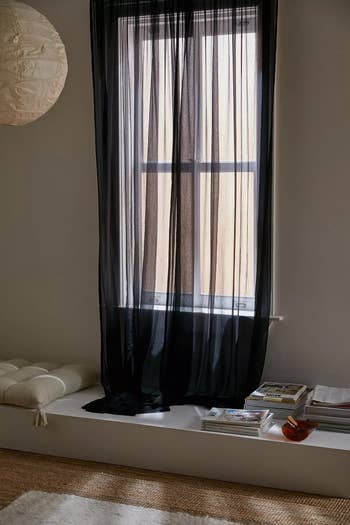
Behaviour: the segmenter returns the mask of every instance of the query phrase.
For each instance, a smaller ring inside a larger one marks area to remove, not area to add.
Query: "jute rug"
[[[33,491],[74,495],[98,500],[156,509],[171,512],[180,512],[198,516],[207,516],[247,525],[350,525],[350,500],[301,494],[249,486],[153,472],[123,467],[16,452],[0,450],[0,507],[4,508],[26,492]],[[288,472],[281,464],[281,476],[288,476]]]
[[[52,494],[32,491],[23,495],[13,503],[0,512],[0,525],[120,525],[238,525],[240,524],[207,517],[198,517],[183,513],[178,513],[108,502],[78,497],[79,496]]]

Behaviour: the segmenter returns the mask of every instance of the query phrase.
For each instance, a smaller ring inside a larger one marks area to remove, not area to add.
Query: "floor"
[[[239,522],[248,525],[350,525],[350,500],[322,497],[201,479],[176,475],[165,474],[97,463],[78,461],[4,450],[0,450],[0,508],[4,507],[23,493],[30,490],[73,494],[86,497],[156,508],[164,510],[187,512],[200,515],[207,515]],[[281,464],[281,476],[288,475]]]

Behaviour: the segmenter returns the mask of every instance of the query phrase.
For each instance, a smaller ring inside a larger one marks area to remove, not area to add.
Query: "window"
[[[182,231],[182,247],[181,264],[185,267],[180,286],[183,307],[190,306],[204,311],[209,306],[223,310],[232,309],[252,311],[254,307],[256,246],[257,142],[257,62],[256,21],[253,15],[247,17],[245,8],[245,17],[235,21],[235,32],[230,18],[223,11],[219,30],[209,13],[196,12],[191,23],[191,38],[186,40],[179,35],[172,34],[170,23],[153,25],[151,18],[145,17],[137,28],[128,18],[119,19],[120,47],[136,41],[138,46],[130,46],[127,55],[128,59],[120,64],[120,97],[133,93],[132,114],[120,116],[123,130],[133,129],[139,135],[129,138],[135,144],[133,156],[122,169],[130,170],[130,178],[134,181],[124,190],[139,192],[138,210],[125,210],[125,214],[132,213],[137,215],[139,223],[139,241],[145,253],[153,249],[153,256],[140,256],[140,277],[143,281],[143,302],[163,306],[174,284],[168,282],[171,218],[171,207],[174,161],[174,148],[181,147],[180,161],[175,168],[180,172],[182,191],[181,213],[186,215],[186,231]],[[181,113],[182,142],[180,147],[174,134],[174,105],[177,99],[176,92],[182,93],[184,86],[188,96],[178,98],[183,106]],[[136,119],[141,125],[128,128],[127,119]],[[122,264],[135,264],[125,260]],[[142,158],[136,159],[139,150]],[[147,269],[142,261],[147,261]]]

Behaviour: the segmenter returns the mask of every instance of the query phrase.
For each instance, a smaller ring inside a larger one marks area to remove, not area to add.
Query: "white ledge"
[[[205,409],[194,406],[184,406],[172,407],[171,412],[144,414],[132,417],[88,413],[81,408],[83,404],[102,396],[102,388],[91,388],[58,400],[47,407],[48,427],[36,429],[32,426],[33,414],[30,410],[0,405],[0,447],[38,453],[88,460],[201,477],[325,495],[350,498],[349,474],[350,470],[350,435],[315,430],[303,443],[288,442],[281,434],[279,423],[274,425],[270,431],[262,437],[241,436],[200,431],[200,416]]]

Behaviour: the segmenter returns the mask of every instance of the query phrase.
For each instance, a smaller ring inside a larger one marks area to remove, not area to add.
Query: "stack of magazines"
[[[201,426],[202,430],[234,434],[253,436],[259,436],[261,432],[268,430],[272,423],[273,416],[269,410],[248,410],[221,408],[213,407],[206,416],[201,418]]]
[[[350,388],[339,388],[317,385],[311,395],[305,408],[305,417],[311,420],[318,422],[318,429],[339,432],[350,433]]]
[[[247,397],[245,403],[244,408],[248,410],[269,409],[277,419],[286,419],[288,416],[299,417],[303,412],[307,397],[307,385],[288,383],[264,382],[261,386]]]

